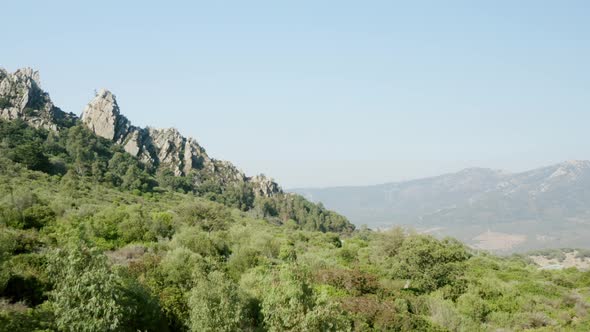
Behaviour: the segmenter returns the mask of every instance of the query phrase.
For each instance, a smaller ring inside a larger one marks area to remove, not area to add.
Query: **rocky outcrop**
[[[272,196],[282,192],[281,188],[273,181],[263,176],[247,177],[231,163],[210,158],[203,147],[199,145],[195,139],[182,136],[176,129],[172,128],[167,129],[141,128],[133,126],[128,119],[121,114],[115,97],[109,90],[101,89],[86,107],[82,115],[82,122],[97,135],[122,145],[127,152],[137,157],[145,163],[151,166],[171,171],[175,176],[191,176],[193,171],[197,171],[200,175],[194,177],[194,181],[199,182],[204,178],[209,179],[213,178],[225,185],[237,184],[250,181],[256,194],[262,196]]]
[[[82,115],[82,120],[84,124],[98,136],[111,140],[119,144],[123,143],[123,140],[127,137],[130,132],[131,126],[128,120],[120,114],[120,110],[115,97],[111,92],[104,88],[97,92],[95,97],[85,108]]]
[[[58,130],[74,121],[75,115],[66,113],[54,106],[48,94],[42,90],[40,86],[39,73],[29,68],[20,69],[13,73],[9,73],[5,70],[0,68],[0,117],[7,120],[20,119],[37,128],[43,128],[51,130]]]
[[[130,153],[149,165],[170,169],[175,176],[186,176],[194,169],[213,168],[212,161],[207,155],[204,149],[193,139],[183,137],[176,129],[172,128],[167,129],[141,128],[133,126],[127,118],[121,114],[115,96],[109,91],[102,88],[85,108],[82,115],[82,122],[97,135],[122,145],[126,152]]]
[[[195,139],[184,137],[175,128],[161,129],[136,127],[122,114],[114,94],[105,89],[101,89],[84,109],[80,121],[97,135],[121,145],[125,151],[134,156],[151,168],[159,170],[168,170],[176,176],[190,176],[197,183],[212,179],[225,186],[249,182],[257,195],[270,196],[283,192],[277,183],[263,176],[248,177],[231,163],[210,158],[203,147],[199,145]],[[20,119],[34,127],[57,131],[61,128],[72,126],[79,119],[76,115],[64,112],[55,106],[47,93],[40,88],[39,73],[29,68],[21,69],[11,74],[0,67],[0,117],[7,120]]]
[[[269,197],[274,195],[282,191],[278,184],[271,179],[261,174],[250,178],[249,179],[252,185],[255,195],[265,197]]]

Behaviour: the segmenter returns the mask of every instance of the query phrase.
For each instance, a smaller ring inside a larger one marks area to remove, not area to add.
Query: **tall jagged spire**
[[[108,139],[120,144],[130,129],[130,123],[125,117],[120,114],[120,110],[115,97],[108,89],[100,89],[85,108],[81,118],[83,123],[98,136]]]

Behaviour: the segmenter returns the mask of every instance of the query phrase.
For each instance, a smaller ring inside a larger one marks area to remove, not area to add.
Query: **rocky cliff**
[[[51,101],[48,94],[42,90],[40,86],[39,73],[29,68],[20,69],[13,73],[9,73],[0,67],[0,118],[9,120],[16,119],[22,119],[34,127],[55,130],[72,123],[76,117],[72,114],[67,114],[55,106]]]
[[[53,105],[48,94],[41,89],[38,72],[26,67],[11,74],[0,68],[0,118],[9,119],[21,119],[34,127],[55,130],[72,125],[79,120],[98,136],[108,139],[123,146],[124,150],[154,169],[171,171],[175,176],[190,176],[196,183],[205,179],[213,179],[224,185],[249,183],[257,195],[269,197],[282,192],[278,184],[263,175],[248,177],[231,163],[210,158],[203,147],[199,145],[195,139],[184,137],[175,128],[161,129],[136,127],[121,113],[115,95],[106,89],[101,89],[84,109],[80,119],[73,114],[68,114]]]

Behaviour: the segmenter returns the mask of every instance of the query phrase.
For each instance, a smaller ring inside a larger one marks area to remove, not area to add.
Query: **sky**
[[[213,158],[230,160],[249,175],[263,173],[276,179],[284,188],[374,184],[435,175],[476,166],[519,171],[573,159],[590,159],[590,1],[277,1],[52,1],[18,1],[1,1],[0,67],[13,71],[24,66],[40,70],[42,86],[61,109],[79,114],[98,88],[108,88],[116,95],[122,111],[136,126],[177,127],[184,135],[195,137]]]

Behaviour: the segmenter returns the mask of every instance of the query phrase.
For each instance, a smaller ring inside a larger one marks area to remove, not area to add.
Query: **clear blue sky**
[[[162,127],[174,126],[198,140],[214,158],[230,160],[249,174],[262,172],[277,179],[284,187],[368,184],[432,175],[474,166],[521,170],[571,159],[590,159],[590,1],[196,1],[186,2],[164,1],[18,1],[3,1],[1,8],[0,66],[11,71],[28,65],[41,71],[42,84],[60,108],[79,114],[96,89],[105,87],[116,93],[122,110],[136,125]]]

